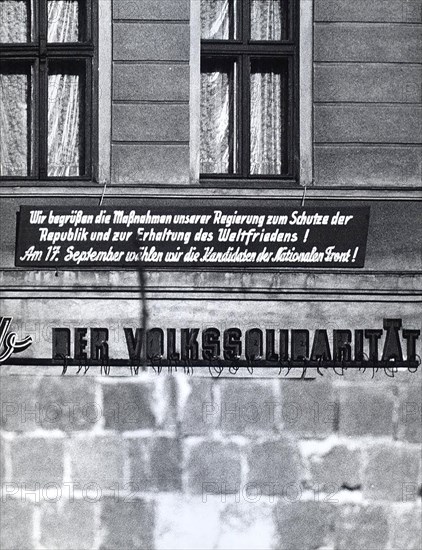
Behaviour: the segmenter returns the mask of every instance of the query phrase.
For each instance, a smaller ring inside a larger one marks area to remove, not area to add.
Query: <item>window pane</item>
[[[201,35],[202,39],[226,40],[235,38],[236,4],[235,0],[201,0]]]
[[[286,81],[286,72],[281,69],[280,65],[274,62],[252,61],[251,66],[251,108],[250,131],[250,174],[255,175],[270,175],[281,174],[285,171],[286,131],[286,116],[284,106],[287,92]]]
[[[29,175],[31,170],[32,116],[31,112],[32,90],[30,67],[19,63],[11,64],[3,62],[1,66],[0,81],[0,176],[19,176],[24,177]]]
[[[201,173],[233,173],[235,169],[235,150],[234,145],[236,132],[234,119],[235,107],[234,81],[236,64],[232,62],[220,62],[217,67],[211,62],[204,62],[201,75],[201,126],[200,130],[201,140]]]
[[[286,32],[287,28],[286,21],[286,0],[251,0],[251,40],[277,41],[286,38]]]
[[[48,0],[48,42],[76,42],[80,40],[79,15],[79,0]]]
[[[80,66],[70,68],[60,63],[50,63],[48,79],[48,177],[67,177],[84,175],[81,168],[83,153],[83,133],[81,129],[83,100],[81,91],[83,84],[83,72]]]
[[[23,0],[0,0],[0,43],[19,43],[31,41],[31,19],[30,2]]]

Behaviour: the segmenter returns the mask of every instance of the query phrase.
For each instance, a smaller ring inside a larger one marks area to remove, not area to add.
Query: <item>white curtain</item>
[[[251,0],[251,40],[280,40],[282,35],[281,0]]]
[[[230,138],[229,131],[229,74],[226,72],[203,72],[201,75],[201,127],[200,131],[201,139],[201,149],[200,161],[202,173],[227,173],[229,170],[229,154],[230,146],[229,142]]]
[[[250,151],[250,173],[255,175],[278,174],[282,173],[282,162],[281,153],[282,149],[281,88],[281,72],[253,72],[251,76],[251,98]]]
[[[48,42],[78,42],[79,26],[79,0],[48,0]]]
[[[29,168],[28,163],[29,144],[28,127],[28,93],[30,84],[28,75],[24,74],[4,73],[0,75],[0,176],[27,176]]]
[[[0,0],[0,43],[15,43],[26,42],[28,39],[28,24],[29,8],[27,0]]]
[[[74,42],[78,41],[79,27],[79,0],[48,0],[48,42]],[[8,43],[25,42],[29,41],[29,26],[31,3],[27,0],[0,0],[0,43]]]
[[[79,76],[74,74],[59,74],[53,73],[48,76],[48,176],[52,177],[73,176],[79,176],[80,146],[80,87]],[[48,0],[48,42],[77,42],[79,30],[78,19],[79,0]]]
[[[230,20],[229,7],[229,0],[201,0],[201,35],[202,39],[211,39],[220,40],[229,39]]]
[[[274,175],[282,173],[282,136],[285,130],[282,126],[281,105],[281,96],[282,76],[279,71],[264,69],[260,72],[258,66],[251,71],[250,91],[251,97],[250,132],[250,174],[255,175]],[[281,0],[251,0],[251,40],[280,40],[282,35]]]
[[[48,78],[48,176],[52,177],[69,176],[79,176],[80,150],[80,112],[79,75],[71,74],[50,74]]]

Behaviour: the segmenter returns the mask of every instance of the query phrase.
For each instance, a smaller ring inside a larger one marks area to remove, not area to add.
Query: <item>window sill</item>
[[[247,189],[255,189],[260,188],[269,189],[292,188],[296,189],[300,187],[298,181],[293,178],[274,177],[270,178],[253,178],[211,177],[201,177],[199,181],[199,187],[204,188],[224,188]]]
[[[110,205],[110,201],[155,199],[172,200],[230,200],[234,201],[287,200],[303,201],[305,185],[294,182],[272,183],[271,187],[258,187],[249,182],[248,186],[242,185],[236,187],[222,183],[219,187],[214,181],[210,182],[201,181],[201,184],[187,185],[180,185],[147,183],[132,185],[108,184],[104,197],[105,202]],[[63,199],[68,200],[86,199],[99,200],[102,195],[103,185],[91,182],[60,182],[49,182],[48,186],[40,182],[25,183],[17,182],[4,182],[0,186],[0,197],[7,198],[24,199],[26,205],[30,199]],[[360,187],[347,185],[327,186],[311,186],[306,187],[306,201],[315,200],[331,201],[346,200],[371,201],[422,201],[422,189],[418,187],[401,188],[396,186]]]
[[[67,189],[72,190],[76,188],[83,189],[95,187],[96,188],[102,188],[104,185],[94,181],[90,178],[81,178],[77,180],[66,180],[62,179],[48,180],[18,180],[4,179],[0,180],[0,195],[3,190],[18,190],[22,188],[41,191],[45,189],[56,189],[58,188],[66,190]]]

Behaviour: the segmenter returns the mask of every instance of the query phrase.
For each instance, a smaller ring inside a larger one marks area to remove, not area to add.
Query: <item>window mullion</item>
[[[38,46],[38,39],[40,32],[39,25],[40,5],[40,0],[32,0],[31,19],[31,33],[32,31],[31,38],[31,42],[34,43]]]
[[[288,117],[288,126],[291,127],[291,133],[288,140],[289,152],[289,173],[294,173],[299,169],[297,156],[294,152],[299,151],[299,126],[298,122],[299,118],[299,97],[298,99],[299,80],[298,67],[296,61],[296,56],[290,56],[288,60],[289,64],[289,94]]]
[[[48,98],[47,53],[47,0],[37,0],[37,13],[38,19],[37,23],[38,37],[38,88],[37,108],[38,122],[37,134],[38,156],[38,175],[39,179],[45,179],[47,176],[47,141],[48,125],[47,120]]]
[[[38,7],[39,5],[38,14],[39,42],[38,40],[39,48],[39,53],[41,57],[45,57],[47,52],[47,0],[38,0]]]
[[[247,177],[250,172],[250,110],[251,106],[250,95],[250,55],[241,55],[242,75],[242,80],[241,111],[242,136],[241,147],[242,152],[241,155],[241,170],[242,176]]]
[[[241,9],[240,13],[241,21],[241,42],[245,45],[249,44],[250,30],[250,8],[249,6],[250,2],[248,1],[245,2],[241,0],[239,3],[241,4]]]
[[[47,175],[48,137],[48,71],[47,58],[41,57],[39,61],[39,98],[38,102],[39,126],[38,136],[39,154],[39,175],[40,179],[45,179]]]
[[[250,74],[250,56],[243,50],[241,56],[241,95],[239,96],[241,105],[241,112],[240,119],[242,128],[241,149],[241,175],[246,178],[250,172],[249,162],[250,164]],[[241,2],[242,6],[242,39],[243,47],[249,47],[250,41],[250,30],[251,26],[250,13],[250,1],[246,2]]]
[[[85,59],[85,78],[83,84],[81,80],[80,85],[84,87],[85,95],[85,105],[84,103],[85,113],[81,120],[83,120],[84,142],[84,154],[82,171],[86,175],[92,176],[91,171],[92,169],[90,161],[92,154],[92,147],[91,136],[93,135],[92,118],[85,115],[90,112],[92,107],[92,77],[93,79],[90,60]],[[81,89],[81,94],[84,92]]]

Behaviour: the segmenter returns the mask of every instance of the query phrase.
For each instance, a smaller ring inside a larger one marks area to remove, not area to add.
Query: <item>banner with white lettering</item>
[[[16,255],[16,265],[22,267],[109,267],[194,268],[199,269],[237,267],[260,268],[291,267],[356,268],[364,266],[369,219],[369,207],[275,208],[249,207],[181,207],[175,208],[160,206],[148,208],[57,206],[41,207],[21,206],[19,216]]]

